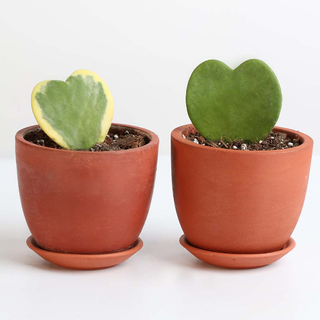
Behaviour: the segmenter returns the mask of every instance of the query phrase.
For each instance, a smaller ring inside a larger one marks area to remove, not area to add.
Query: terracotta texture
[[[112,253],[102,254],[80,254],[58,253],[45,250],[39,247],[31,235],[27,240],[27,244],[29,248],[35,252],[40,256],[47,261],[64,268],[80,270],[94,270],[108,268],[116,265],[125,261],[142,248],[143,244],[142,240],[139,237],[134,246],[127,250]]]
[[[270,151],[246,151],[221,149],[198,145],[183,138],[182,134],[187,135],[190,130],[195,130],[192,125],[186,125],[174,129],[171,136],[172,150],[172,169],[173,189],[176,209],[181,226],[189,243],[193,246],[211,251],[227,253],[263,253],[280,250],[287,243],[298,221],[302,208],[307,188],[313,143],[312,139],[306,135],[292,130],[276,127],[275,130],[292,136],[297,134],[303,143],[298,147],[290,149]]]
[[[23,137],[29,130],[33,130],[36,126],[23,129],[16,134],[16,157],[20,197],[25,217],[30,230],[35,240],[40,247],[49,251],[69,253],[92,254],[115,252],[128,249],[136,242],[145,222],[150,205],[154,184],[156,169],[159,139],[154,133],[145,129],[125,125],[115,124],[113,125],[131,128],[142,131],[150,137],[151,141],[146,145],[140,148],[118,151],[97,152],[60,150],[39,146],[26,141]]]
[[[193,246],[189,243],[184,234],[180,239],[181,245],[185,248],[192,254],[199,259],[209,264],[220,267],[231,269],[246,269],[262,267],[277,261],[292,250],[293,250],[295,246],[295,241],[291,237],[281,250],[270,252],[264,253],[248,254],[244,254],[224,253],[204,250]]]

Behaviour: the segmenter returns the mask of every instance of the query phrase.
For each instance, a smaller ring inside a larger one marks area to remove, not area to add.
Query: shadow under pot
[[[153,191],[157,162],[159,139],[154,133],[148,130],[127,125],[113,124],[109,131],[113,133],[119,133],[128,132],[142,135],[146,141],[145,145],[133,149],[114,151],[104,151],[98,152],[57,149],[37,145],[25,139],[26,134],[38,129],[37,125],[20,130],[16,135],[16,158],[20,196],[24,214],[32,236],[27,242],[29,247],[47,260],[63,267],[78,269],[98,269],[108,267],[120,263],[128,258],[142,247],[142,240],[138,238],[147,217]]]
[[[195,128],[191,125],[184,125],[173,130],[171,136],[172,158],[172,177],[174,198],[177,214],[184,233],[180,240],[181,244],[194,255],[204,261],[220,267],[233,268],[251,268],[263,266],[278,260],[285,254],[294,248],[295,244],[294,240],[290,237],[298,221],[303,205],[307,188],[313,145],[312,139],[303,133],[275,126],[274,131],[285,133],[291,137],[297,136],[301,142],[300,146],[283,150],[255,151],[230,150],[199,145],[187,140],[183,136],[196,132]]]

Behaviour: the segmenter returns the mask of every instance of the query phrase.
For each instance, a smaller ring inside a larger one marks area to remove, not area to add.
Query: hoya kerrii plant
[[[150,130],[127,124],[111,124],[114,107],[112,95],[106,83],[96,74],[87,70],[78,70],[70,75],[65,82],[53,80],[41,82],[35,86],[31,96],[32,109],[39,126],[29,126],[18,131],[16,135],[16,156],[19,191],[23,210],[31,235],[27,240],[28,247],[48,261],[65,268],[85,270],[101,269],[114,266],[126,260],[142,248],[143,242],[139,237],[148,213],[155,179],[159,141],[157,135]]]
[[[31,101],[33,112],[38,123],[44,132],[54,141],[63,148],[70,149],[88,149],[99,142],[103,142],[108,133],[113,116],[114,107],[112,95],[107,85],[102,78],[93,72],[86,70],[78,70],[71,74],[66,81],[51,80],[43,81],[36,85],[32,93]]]
[[[186,101],[188,114],[194,126],[203,137],[209,140],[216,141],[221,139],[230,140],[243,140],[244,142],[253,143],[265,139],[271,131],[276,123],[280,113],[282,102],[282,96],[280,86],[276,76],[269,66],[261,60],[252,59],[244,62],[234,70],[222,62],[217,60],[209,60],[202,63],[193,71],[187,86]]]
[[[306,191],[312,154],[313,140],[302,132],[275,126],[280,113],[282,102],[282,94],[278,80],[269,66],[260,60],[252,59],[245,62],[233,70],[220,61],[212,60],[205,61],[194,70],[189,80],[186,95],[187,110],[193,126],[188,124],[174,129],[171,136],[173,192],[177,214],[184,234],[180,239],[182,246],[199,259],[219,267],[240,269],[261,267],[276,261],[294,248],[295,243],[291,236],[300,216]],[[245,150],[257,150],[260,152],[245,152]],[[220,149],[232,149],[241,151],[224,150]],[[258,150],[268,150],[262,153]]]

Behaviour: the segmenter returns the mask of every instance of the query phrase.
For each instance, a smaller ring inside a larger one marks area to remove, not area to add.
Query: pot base
[[[138,239],[133,247],[127,250],[112,253],[100,254],[81,254],[59,253],[48,251],[40,248],[32,236],[27,239],[27,244],[29,248],[35,252],[47,261],[64,268],[80,270],[92,270],[108,268],[117,265],[126,260],[142,248],[143,242],[139,237]]]
[[[201,260],[209,264],[219,267],[231,269],[248,269],[262,267],[272,263],[278,260],[292,250],[295,246],[295,242],[293,238],[290,238],[288,242],[284,246],[281,250],[266,253],[254,254],[241,254],[225,253],[209,251],[192,246],[188,241],[184,234],[180,238],[180,244],[196,257]]]

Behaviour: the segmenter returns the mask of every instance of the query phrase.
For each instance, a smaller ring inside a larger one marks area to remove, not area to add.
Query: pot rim
[[[16,140],[17,141],[30,147],[31,148],[38,148],[49,151],[54,152],[74,153],[79,154],[88,154],[92,155],[111,154],[128,153],[137,152],[142,149],[146,150],[154,147],[159,144],[159,139],[157,135],[153,132],[147,129],[140,127],[132,125],[123,124],[117,123],[113,123],[110,125],[114,126],[125,127],[137,130],[143,132],[150,137],[150,142],[143,146],[138,148],[129,149],[113,151],[104,151],[98,152],[86,151],[82,151],[62,149],[56,149],[44,146],[40,146],[28,141],[23,138],[28,132],[41,127],[38,125],[34,125],[26,127],[18,131],[15,136]]]
[[[248,152],[244,152],[242,153],[237,150],[217,148],[210,147],[197,144],[183,138],[182,134],[186,129],[190,128],[194,129],[195,128],[193,124],[186,124],[188,125],[183,125],[176,128],[172,130],[171,134],[171,138],[183,144],[189,145],[191,147],[198,148],[202,148],[210,152],[220,152],[225,153],[225,152],[229,153],[233,152],[233,153],[246,155],[251,154],[255,154],[255,155],[259,154],[263,155],[267,154],[286,153],[298,152],[299,151],[313,146],[313,139],[309,136],[301,132],[291,129],[276,126],[272,129],[277,132],[281,132],[293,135],[297,135],[300,140],[302,144],[296,147],[292,148],[276,150],[251,150]]]

